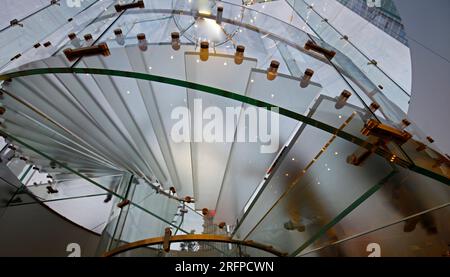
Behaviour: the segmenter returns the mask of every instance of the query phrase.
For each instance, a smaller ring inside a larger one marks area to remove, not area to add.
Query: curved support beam
[[[287,253],[283,253],[275,249],[271,246],[266,245],[249,240],[244,241],[232,239],[231,237],[221,235],[201,234],[190,234],[186,235],[169,236],[169,243],[186,242],[198,241],[209,242],[213,242],[228,243],[245,246],[261,250],[272,254],[280,257],[287,256]],[[156,237],[142,240],[123,245],[110,251],[103,254],[102,257],[112,257],[121,253],[135,249],[149,246],[163,244],[165,240],[164,236],[160,237]]]

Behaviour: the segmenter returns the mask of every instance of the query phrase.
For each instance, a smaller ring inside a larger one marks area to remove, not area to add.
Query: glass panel
[[[71,21],[67,21],[52,32],[46,35],[39,41],[40,45],[36,49],[31,42],[18,60],[16,59],[6,64],[1,70],[4,71],[8,71],[27,64],[34,61],[46,58],[58,52],[61,48],[65,49],[69,41],[68,34],[73,33],[77,34],[78,38],[82,39],[84,34],[82,32],[95,18],[99,18],[102,14],[106,13],[109,7],[115,3],[111,0],[99,1],[97,0],[91,5],[86,6],[83,10],[76,14]],[[51,46],[45,47],[43,44],[48,41],[51,42]]]
[[[187,103],[192,117],[191,123],[193,127],[191,149],[192,153],[194,194],[197,209],[207,208],[211,210],[215,209],[229,157],[236,128],[236,120],[234,116],[231,122],[227,118],[223,118],[223,114],[228,114],[227,109],[233,111],[241,106],[241,102],[212,95],[206,95],[202,92],[188,89]],[[249,81],[249,74],[252,68],[256,66],[256,61],[247,58],[241,65],[234,64],[233,57],[222,55],[215,55],[206,62],[201,62],[198,54],[190,54],[185,55],[186,69],[186,80],[193,83],[202,84],[243,94]],[[206,128],[211,128],[211,121],[204,121],[205,117],[219,121],[222,127],[226,125],[225,132],[214,137],[214,134],[205,132]],[[220,78],[211,78],[211,76],[220,76]],[[210,114],[205,115],[208,110]]]
[[[291,253],[307,248],[310,244],[319,245],[337,240],[337,230],[330,222],[339,221],[341,216],[358,204],[357,200],[361,197],[366,197],[378,189],[393,172],[392,166],[383,159],[373,156],[360,166],[355,166],[347,163],[347,156],[351,154],[358,149],[352,144],[337,138],[323,148],[321,152],[302,173],[302,168],[294,168],[292,175],[285,176],[274,180],[290,185],[286,191],[257,226],[247,235],[243,236],[244,239],[250,239],[264,243],[269,241],[276,242],[274,246],[284,251]],[[290,182],[288,176],[298,176]],[[376,172],[372,168],[377,168]]]
[[[282,116],[275,117],[275,113],[269,115],[267,120],[279,119],[279,130],[268,134],[258,134],[266,137],[264,143],[260,141],[248,142],[235,142],[232,147],[217,207],[216,222],[234,223],[257,188],[282,150],[300,126],[298,121]],[[299,79],[280,74],[275,80],[268,82],[265,71],[253,69],[250,75],[250,79],[245,95],[266,102],[270,102],[276,105],[290,110],[300,114],[305,114],[322,89],[319,84],[311,83],[307,88],[301,88]],[[251,116],[245,112],[252,108],[250,105],[243,105],[243,109],[237,124],[236,134],[240,134],[253,127],[249,122]],[[276,127],[271,123],[272,129]]]
[[[316,9],[311,6],[313,1],[295,0],[288,0],[288,2],[298,14],[308,25],[320,39],[328,43],[339,51],[337,58],[342,54],[351,59],[352,65],[362,71],[375,86],[381,86],[381,89],[377,89],[378,93],[374,96],[380,104],[384,103],[383,107],[390,112],[390,119],[394,122],[399,122],[403,119],[409,105],[410,98],[409,94],[380,69],[376,64],[372,64],[370,59],[359,49],[355,45],[351,43],[351,39],[344,39],[344,35],[331,25],[329,20],[324,19]],[[351,67],[343,66],[347,72],[356,71],[351,69]],[[338,64],[344,65],[335,58],[333,61],[337,61]],[[386,98],[393,102],[394,104],[386,102]],[[355,78],[361,81],[363,78]],[[383,92],[388,94],[384,97]],[[399,110],[396,105],[402,109]]]
[[[302,254],[301,257],[327,257],[346,256],[363,257],[367,256],[382,257],[450,257],[449,241],[450,243],[449,228],[450,228],[448,219],[450,215],[449,203],[438,209],[412,216],[399,222],[380,227],[370,232],[363,233],[345,240],[340,241],[328,246]],[[434,230],[430,233],[430,227]]]
[[[442,183],[432,180],[426,176],[419,174],[403,168],[397,167],[397,173],[389,179],[383,187],[337,224],[337,236],[339,240],[349,239],[356,235],[378,228],[414,215],[447,203],[450,201],[450,188]],[[427,229],[430,234],[435,232],[434,228],[438,225],[433,221],[428,221]],[[405,228],[405,236],[410,231]],[[411,229],[415,229],[415,225],[410,225]]]
[[[133,193],[132,201],[144,209],[133,206],[129,209],[124,222],[123,228],[120,232],[120,242],[132,242],[153,237],[162,236],[166,227],[170,227],[166,222],[167,222],[172,222],[177,212],[179,203],[174,200],[157,193],[153,188],[143,182],[138,183]],[[151,213],[158,215],[158,218],[145,212],[145,210],[153,211]],[[179,229],[184,233],[186,233],[183,229]]]
[[[69,19],[73,17],[96,2],[95,0],[84,0],[86,1],[81,1],[79,6],[70,6],[68,1],[60,1],[43,9],[20,21],[15,25],[8,28],[0,32],[0,46],[2,50],[2,55],[0,58],[0,67],[5,64],[16,55],[30,48],[35,44],[39,42],[44,38],[51,34],[61,26],[67,23]]]

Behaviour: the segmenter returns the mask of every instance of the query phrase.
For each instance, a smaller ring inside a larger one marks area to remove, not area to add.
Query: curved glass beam
[[[0,45],[2,49],[0,60],[0,68],[24,55],[24,53],[35,46],[48,42],[43,40],[63,26],[69,23],[76,17],[96,4],[102,1],[96,0],[91,0],[81,1],[79,6],[69,6],[68,2],[59,0],[51,4],[16,22],[0,31]]]

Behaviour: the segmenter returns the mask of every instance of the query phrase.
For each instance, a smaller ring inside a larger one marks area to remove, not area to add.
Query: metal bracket
[[[64,50],[64,53],[66,57],[69,61],[73,61],[79,58],[86,56],[91,56],[98,55],[109,56],[110,52],[107,44],[105,43],[100,43],[100,44],[93,46],[87,47],[83,47],[75,49],[68,48]]]
[[[141,0],[135,3],[125,4],[117,4],[116,3],[115,8],[117,12],[121,12],[129,9],[136,8],[145,8],[145,5],[143,0]]]

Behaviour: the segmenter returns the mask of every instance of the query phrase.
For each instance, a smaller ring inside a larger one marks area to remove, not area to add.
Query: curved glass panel
[[[299,256],[306,257],[348,256],[361,257],[367,256],[372,257],[449,257],[449,248],[448,243],[450,239],[447,232],[445,230],[449,229],[447,217],[449,217],[449,204],[445,204],[435,209],[409,217],[399,222],[395,222],[368,232],[362,233],[348,239],[339,241],[328,246],[305,253]]]

